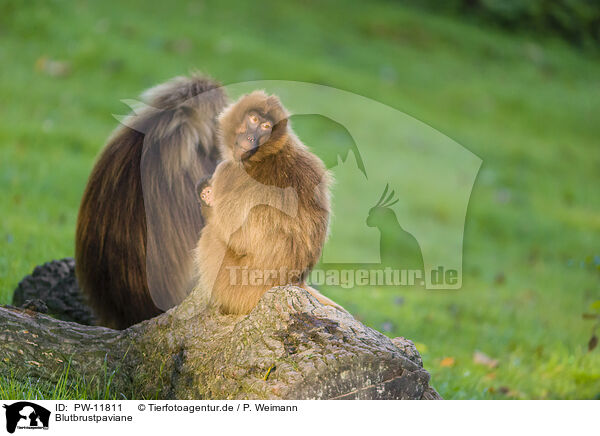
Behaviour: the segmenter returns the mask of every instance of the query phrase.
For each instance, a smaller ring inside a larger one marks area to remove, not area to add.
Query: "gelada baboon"
[[[193,271],[192,252],[203,224],[203,220],[195,189],[198,179],[212,174],[219,158],[216,142],[217,116],[226,105],[226,97],[219,84],[207,78],[196,75],[191,77],[179,77],[149,90],[142,96],[149,106],[138,111],[116,130],[101,154],[92,171],[80,206],[76,235],[76,273],[79,284],[87,296],[102,325],[121,329],[154,316],[179,303],[191,291]]]
[[[305,284],[305,280],[320,256],[327,233],[330,211],[329,187],[330,177],[322,162],[297,138],[288,125],[289,116],[277,97],[268,95],[260,90],[244,96],[225,110],[219,118],[221,136],[219,143],[223,160],[217,167],[211,179],[197,187],[206,221],[194,255],[198,278],[197,291],[206,294],[224,313],[241,314],[250,312],[264,293],[275,285],[296,284],[304,287],[322,303],[342,308]]]

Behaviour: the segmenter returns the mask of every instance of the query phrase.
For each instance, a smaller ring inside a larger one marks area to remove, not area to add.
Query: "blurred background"
[[[166,2],[69,1],[51,0],[40,2],[4,0],[0,3],[0,254],[0,304],[9,304],[16,284],[38,264],[73,254],[74,230],[79,201],[94,160],[117,123],[112,114],[126,114],[130,109],[119,100],[137,97],[143,89],[198,68],[226,84],[252,80],[297,80],[335,87],[378,101],[416,118],[464,146],[482,160],[468,208],[464,238],[462,290],[430,291],[419,289],[323,287],[323,291],[346,307],[362,322],[390,336],[405,336],[415,342],[431,375],[433,385],[446,399],[493,399],[600,398],[600,352],[595,346],[600,307],[600,10],[597,0],[492,0],[338,2],[309,0],[286,2],[221,2],[178,0]],[[59,388],[1,373],[0,398],[121,398],[117,392],[88,392],[83,382],[67,380]],[[326,160],[330,155],[328,147],[347,147],[350,139],[342,125],[306,115],[293,121],[298,136]],[[359,247],[361,235],[336,212],[333,226],[349,237],[346,243]],[[390,164],[385,147],[371,150],[371,166]],[[354,188],[338,182],[334,195],[342,197]]]

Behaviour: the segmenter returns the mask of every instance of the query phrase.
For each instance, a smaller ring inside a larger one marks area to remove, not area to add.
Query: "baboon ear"
[[[288,118],[284,118],[280,120],[273,126],[273,132],[276,132],[277,134],[281,134],[286,132],[288,123]]]

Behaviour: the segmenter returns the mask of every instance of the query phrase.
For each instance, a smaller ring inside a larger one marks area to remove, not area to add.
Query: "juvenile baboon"
[[[121,329],[154,316],[179,303],[189,292],[192,286],[193,265],[191,253],[196,244],[203,221],[195,190],[197,180],[213,173],[219,154],[216,144],[217,116],[226,104],[226,97],[219,84],[208,78],[195,75],[191,77],[179,77],[149,90],[143,96],[149,106],[138,111],[116,130],[101,154],[92,171],[80,206],[76,235],[76,273],[80,286],[87,295],[102,325]]]
[[[212,301],[225,313],[242,314],[251,311],[265,291],[273,286],[291,283],[303,286],[322,303],[340,307],[317,291],[305,285],[305,280],[320,256],[326,238],[330,212],[329,188],[330,176],[320,159],[310,152],[288,126],[288,114],[277,97],[268,95],[261,91],[256,91],[241,98],[225,110],[219,117],[221,154],[224,160],[219,164],[210,180],[199,185],[198,190],[206,220],[194,257],[199,279],[198,290],[210,295]]]

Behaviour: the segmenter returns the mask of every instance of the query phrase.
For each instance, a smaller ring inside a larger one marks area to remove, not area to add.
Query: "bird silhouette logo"
[[[380,257],[382,266],[391,266],[407,270],[423,270],[423,259],[420,245],[414,236],[402,227],[396,213],[391,207],[397,203],[399,199],[395,197],[395,191],[389,192],[389,184],[386,184],[384,191],[376,205],[370,209],[366,222],[368,227],[376,227],[380,233]]]

